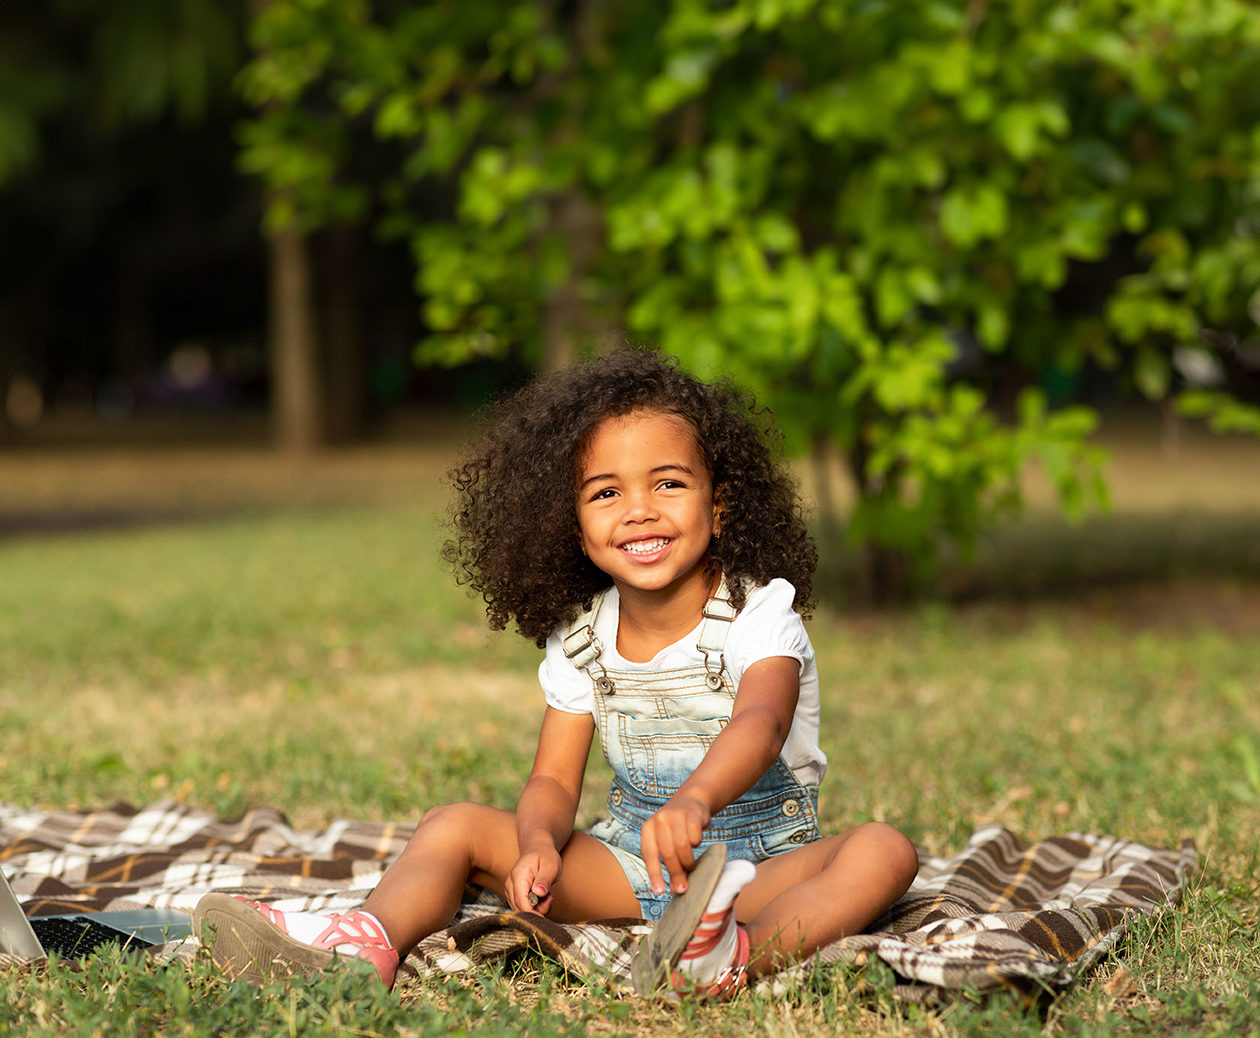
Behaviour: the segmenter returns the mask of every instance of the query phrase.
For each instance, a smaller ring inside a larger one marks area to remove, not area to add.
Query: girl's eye
[[[677,480],[665,480],[660,485],[660,489],[670,489],[683,488],[684,484]]]
[[[598,500],[610,498],[616,496],[616,491],[611,488],[606,488],[594,494],[591,500]]]

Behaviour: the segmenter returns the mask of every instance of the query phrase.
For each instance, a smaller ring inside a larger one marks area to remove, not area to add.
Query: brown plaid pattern
[[[866,933],[836,942],[817,953],[821,964],[885,962],[898,978],[895,995],[917,1001],[1004,988],[1030,993],[1063,989],[1117,942],[1131,919],[1175,905],[1197,858],[1191,840],[1177,851],[1155,850],[1109,836],[1071,834],[1027,845],[998,825],[978,827],[964,851],[950,858],[923,858],[916,884]],[[0,863],[30,915],[147,906],[192,909],[203,893],[214,890],[246,894],[289,910],[348,910],[362,902],[414,830],[412,825],[337,821],[321,832],[295,832],[278,812],[262,807],[231,823],[167,800],[139,810],[123,805],[97,812],[36,812],[0,805]],[[531,947],[558,960],[577,975],[598,973],[628,981],[630,954],[648,925],[639,920],[614,920],[568,927],[535,915],[511,913],[497,897],[471,887],[450,927],[422,941],[402,966],[403,975],[466,970]]]
[[[1197,860],[1193,840],[1184,840],[1178,851],[1153,849],[1114,837],[1091,834],[1058,835],[1028,846],[999,825],[977,827],[963,852],[949,858],[921,858],[920,870],[912,889],[863,934],[847,938],[819,951],[823,963],[863,963],[875,957],[890,966],[900,981],[894,993],[907,1000],[922,1001],[938,998],[947,992],[1013,989],[1029,994],[1063,990],[1117,943],[1133,917],[1153,914],[1176,904]]]

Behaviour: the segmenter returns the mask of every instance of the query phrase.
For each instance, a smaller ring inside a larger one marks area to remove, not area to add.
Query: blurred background
[[[1260,92],[1260,13],[1230,2],[1023,4],[915,0],[891,6],[848,0],[428,0],[49,0],[0,5],[0,534],[160,521],[264,508],[440,499],[434,481],[480,406],[530,375],[622,342],[658,344],[704,376],[730,374],[774,409],[815,510],[826,584],[836,602],[1042,591],[1195,572],[1260,575]]]
[[[811,635],[824,685],[820,741],[843,782],[823,792],[824,829],[890,820],[933,855],[961,847],[977,821],[1005,824],[1027,837],[1100,830],[1165,848],[1192,834],[1204,861],[1179,912],[1116,949],[1126,964],[1044,1018],[962,1002],[939,1015],[860,1012],[860,1033],[1064,1033],[1232,1033],[1256,1033],[1260,761],[1260,6],[1249,0],[0,0],[0,798],[18,810],[177,800],[228,818],[271,804],[304,829],[339,818],[413,820],[432,804],[468,798],[510,808],[531,765],[540,710],[536,646],[495,632],[442,560],[447,471],[487,403],[531,376],[623,343],[658,346],[704,377],[730,376],[774,412],[821,551]],[[118,1016],[115,983],[14,971],[14,1007],[76,1021]],[[831,1033],[848,1017],[813,990],[782,1026]],[[460,1027],[518,1019],[519,989],[500,1015],[481,984]],[[594,754],[579,824],[600,812],[609,772]],[[189,1002],[174,992],[150,1001],[168,1016]]]

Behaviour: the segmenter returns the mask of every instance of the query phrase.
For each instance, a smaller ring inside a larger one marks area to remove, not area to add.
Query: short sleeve
[[[589,677],[575,666],[564,654],[562,641],[564,633],[558,628],[547,640],[545,657],[539,667],[539,680],[548,705],[563,712],[578,714],[595,714],[594,692]]]
[[[782,579],[775,579],[765,586],[755,589],[749,594],[745,607],[733,622],[727,644],[735,649],[733,664],[736,678],[759,660],[777,656],[795,658],[804,670],[813,660],[813,650],[801,617],[792,608],[795,592],[793,585]]]

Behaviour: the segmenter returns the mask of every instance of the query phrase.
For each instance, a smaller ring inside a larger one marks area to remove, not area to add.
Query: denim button
[[[783,804],[781,809],[784,815],[789,817],[793,817],[800,813],[801,806],[798,800],[794,799],[788,799]]]
[[[609,796],[609,801],[612,806],[621,806],[623,798],[622,793],[619,789],[613,789]]]
[[[793,844],[804,844],[809,836],[805,830],[798,830],[793,832],[789,838],[789,842]]]

